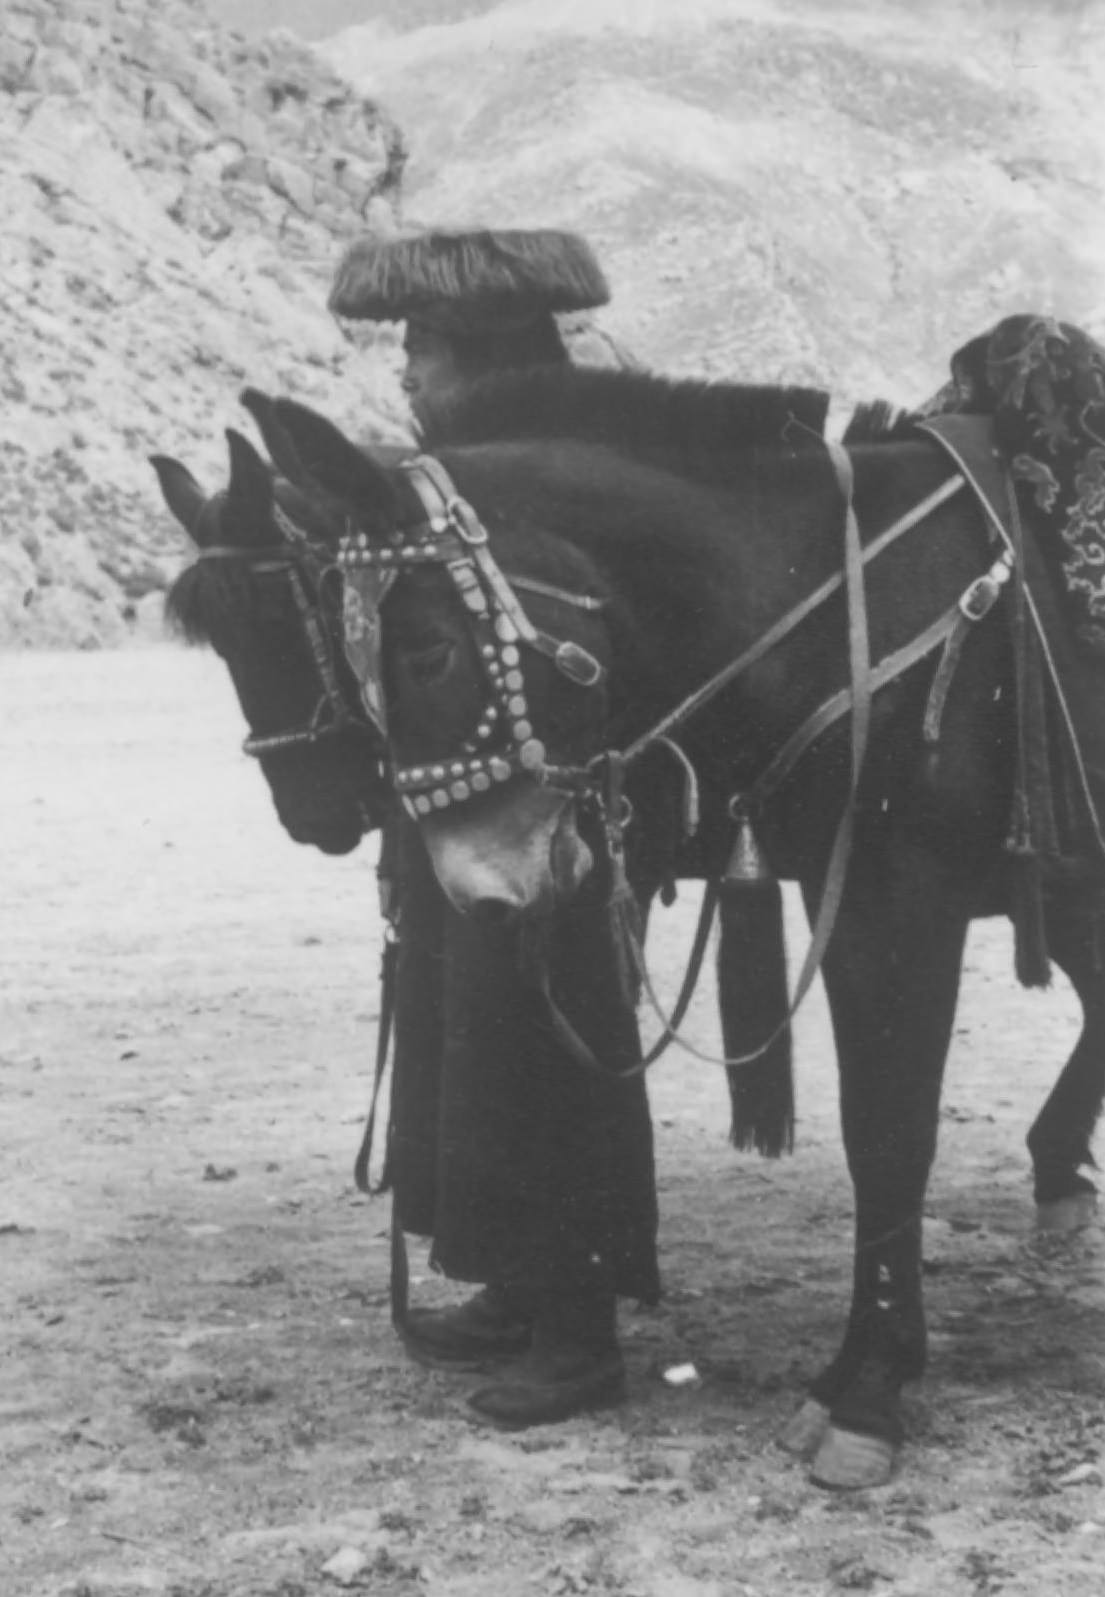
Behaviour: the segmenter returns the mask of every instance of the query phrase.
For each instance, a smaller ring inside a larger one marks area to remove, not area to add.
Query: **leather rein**
[[[268,545],[209,545],[198,552],[199,561],[235,561],[259,575],[280,574],[286,576],[317,679],[320,694],[313,712],[305,724],[269,735],[248,734],[241,745],[245,755],[259,759],[297,748],[310,747],[355,725],[372,734],[373,729],[351,710],[338,678],[337,649],[333,628],[327,622],[320,599],[321,581],[331,563],[328,554],[310,541],[306,533],[277,505],[273,506],[273,518],[285,541]],[[309,586],[304,579],[304,565],[318,568]]]

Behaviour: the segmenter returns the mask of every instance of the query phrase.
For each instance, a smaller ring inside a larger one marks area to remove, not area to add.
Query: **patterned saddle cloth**
[[[1105,349],[1081,329],[1049,317],[1020,315],[1006,319],[961,347],[951,358],[951,380],[915,414],[921,417],[960,412],[993,416],[998,445],[1012,473],[1023,518],[1035,530],[1062,604],[1071,636],[1090,657],[1105,663]]]

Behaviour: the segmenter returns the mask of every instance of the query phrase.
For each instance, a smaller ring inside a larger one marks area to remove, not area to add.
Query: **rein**
[[[316,594],[309,593],[301,571],[303,560],[315,558],[316,551],[304,532],[275,504],[272,511],[277,525],[286,535],[288,542],[257,546],[211,545],[199,551],[198,560],[236,561],[259,575],[286,574],[320,688],[320,695],[310,719],[302,726],[267,735],[248,734],[241,747],[247,756],[259,759],[295,748],[308,747],[351,726],[362,725],[351,713],[337,677],[335,643]]]

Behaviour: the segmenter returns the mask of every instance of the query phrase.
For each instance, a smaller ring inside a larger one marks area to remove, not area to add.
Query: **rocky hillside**
[[[344,243],[398,203],[412,221],[568,224],[593,237],[616,290],[607,327],[646,362],[674,371],[823,382],[845,403],[873,392],[913,401],[941,382],[951,349],[1010,310],[1046,309],[1105,333],[1105,0],[774,0],[206,0],[3,0],[0,45],[0,644],[119,641],[184,553],[158,501],[144,456],[153,449],[180,454],[214,484],[224,473],[219,431],[237,418],[234,394],[245,380],[312,398],[360,432],[397,427],[396,333],[337,327],[323,309],[332,268]],[[303,40],[368,16],[312,50]]]
[[[179,454],[213,485],[225,476],[219,430],[237,420],[235,394],[245,381],[313,397],[364,429],[387,399],[377,369],[326,315],[324,298],[337,255],[373,209],[390,209],[402,169],[404,150],[395,124],[287,32],[253,44],[215,24],[199,0],[4,0],[0,48],[0,509],[0,644],[116,642],[180,563],[182,547],[161,508],[145,456],[154,449]]]
[[[395,114],[410,137],[407,209],[425,219],[559,222],[583,228],[597,243],[615,288],[611,328],[651,363],[687,371],[816,380],[849,399],[881,390],[900,400],[917,399],[941,381],[951,349],[1008,311],[1040,308],[1102,330],[1105,319],[1105,7],[1097,0],[764,0],[434,0],[410,26],[394,4],[364,4],[373,21],[346,31],[322,49]]]

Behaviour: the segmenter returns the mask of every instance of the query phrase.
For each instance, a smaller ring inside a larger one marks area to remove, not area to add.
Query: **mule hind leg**
[[[1027,1143],[1032,1160],[1038,1226],[1043,1230],[1062,1233],[1076,1230],[1091,1222],[1096,1206],[1096,1188],[1084,1169],[1095,1166],[1090,1145],[1105,1097],[1105,950],[1100,947],[1097,920],[1088,904],[1058,894],[1048,905],[1047,934],[1051,956],[1067,976],[1082,1006],[1083,1025],[1074,1049],[1028,1134]]]

